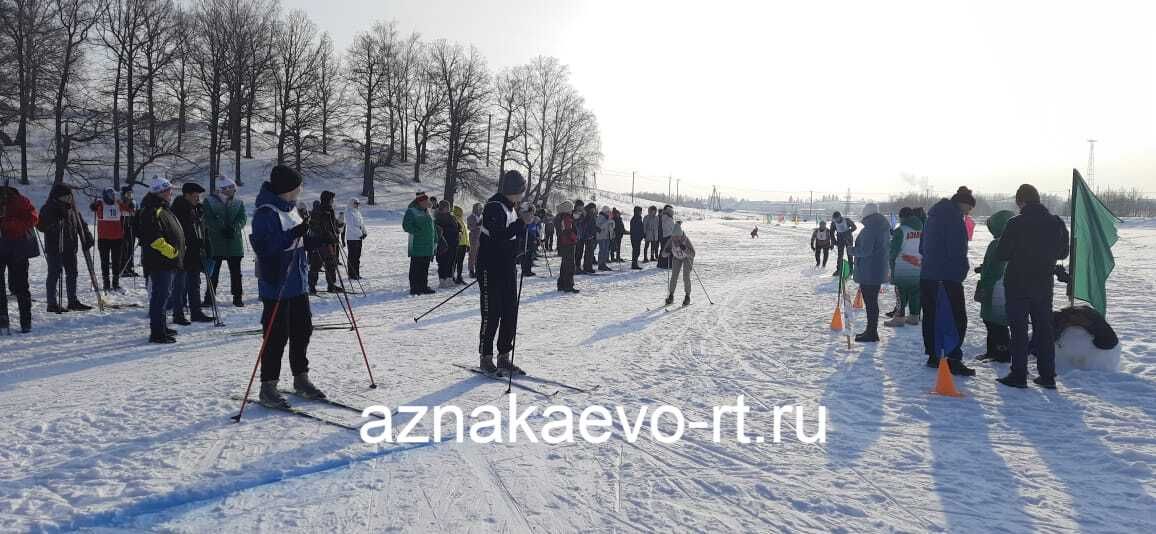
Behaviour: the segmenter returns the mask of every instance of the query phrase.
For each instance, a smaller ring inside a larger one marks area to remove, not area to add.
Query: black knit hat
[[[499,183],[499,193],[504,195],[519,194],[524,193],[526,186],[526,180],[517,170],[509,170],[503,174]]]
[[[960,186],[956,193],[951,199],[954,202],[968,204],[975,208],[976,205],[976,200],[971,190],[965,186]]]
[[[334,199],[336,195],[332,192],[327,190],[322,192],[320,196],[320,200],[323,205],[330,205]]]
[[[72,189],[67,186],[63,184],[55,184],[51,189],[49,197],[55,199],[63,196],[67,196],[72,194]]]
[[[182,193],[186,194],[191,193],[204,193],[205,189],[197,183],[193,182],[188,182],[182,185]]]
[[[276,194],[282,194],[290,192],[300,187],[303,181],[302,176],[295,170],[290,167],[283,165],[277,165],[272,168],[270,175],[269,186],[270,191]]]

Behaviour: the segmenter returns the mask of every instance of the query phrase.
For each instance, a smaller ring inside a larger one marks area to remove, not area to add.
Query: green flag
[[[1102,314],[1106,315],[1106,281],[1115,265],[1111,249],[1118,239],[1116,225],[1118,220],[1090,190],[1078,171],[1073,169],[1073,180],[1070,201],[1071,229],[1071,244],[1069,268],[1071,279],[1068,289],[1069,296],[1089,303]]]
[[[852,265],[850,261],[844,259],[840,264],[839,271],[841,280],[847,280],[851,277],[852,273]]]

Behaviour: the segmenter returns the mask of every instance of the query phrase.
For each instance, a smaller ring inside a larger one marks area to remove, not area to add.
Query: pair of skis
[[[510,382],[511,386],[549,398],[556,396],[563,390],[578,393],[589,393],[598,389],[600,384],[586,388],[575,386],[551,379],[522,374],[514,376],[514,380]],[[487,372],[477,367],[454,363],[454,366],[500,382],[509,382],[509,376],[499,372]],[[538,384],[543,387],[536,387],[530,384]]]
[[[287,407],[267,405],[254,398],[249,401],[274,411],[283,412],[329,425],[354,431],[360,431],[360,426],[301,407],[291,405]],[[307,399],[290,390],[279,390],[284,395],[288,395],[304,401],[320,403],[331,407],[345,410],[355,413],[360,417],[363,412],[361,408],[339,401],[328,398],[318,399]],[[232,400],[241,400],[241,396],[235,395]]]

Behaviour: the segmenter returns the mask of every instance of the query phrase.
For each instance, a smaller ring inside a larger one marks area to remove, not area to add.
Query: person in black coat
[[[170,199],[172,195],[172,187],[169,181],[162,178],[154,178],[150,186],[149,193],[143,198],[137,216],[137,234],[142,244],[141,266],[149,278],[150,293],[149,297],[150,343],[174,343],[176,332],[167,327],[166,318],[175,278],[180,274],[184,265],[185,243],[184,233],[180,222],[170,209]]]
[[[314,208],[309,217],[309,230],[315,240],[315,245],[309,256],[309,285],[311,294],[317,294],[316,286],[323,267],[325,271],[328,292],[337,294],[345,290],[337,285],[338,253],[338,248],[344,223],[338,220],[333,204],[336,195],[330,191],[322,191],[319,202],[315,203]]]
[[[1025,183],[1017,190],[1016,201],[1021,213],[1009,220],[996,251],[997,259],[1008,262],[1004,278],[1007,312],[1011,334],[1011,369],[1008,375],[997,380],[1004,385],[1020,388],[1027,387],[1028,333],[1028,317],[1030,316],[1037,348],[1037,368],[1039,375],[1033,381],[1043,388],[1055,388],[1055,351],[1052,306],[1056,262],[1067,257],[1069,252],[1069,234],[1063,220],[1052,214],[1042,205],[1037,188]]]
[[[198,183],[190,182],[182,185],[182,195],[172,202],[172,213],[179,221],[184,239],[185,249],[181,264],[174,277],[172,292],[169,305],[173,314],[173,323],[188,326],[192,322],[214,322],[215,318],[203,313],[201,309],[201,275],[204,269],[203,260],[205,256],[205,235],[203,221],[203,208],[201,204],[201,195],[206,191]],[[184,314],[187,304],[190,315]]]
[[[44,251],[48,266],[46,285],[48,305],[46,310],[51,313],[62,313],[66,311],[91,311],[91,307],[78,301],[77,293],[78,265],[76,256],[81,247],[88,249],[94,246],[95,241],[81,215],[76,209],[72,189],[62,184],[58,184],[52,187],[48,198],[40,211],[40,218],[36,228],[44,234]],[[58,286],[62,273],[65,278],[68,300],[66,306],[59,301]]]
[[[437,241],[435,257],[438,263],[439,289],[451,288],[455,285],[454,278],[454,267],[456,262],[457,244],[460,238],[460,229],[450,210],[450,203],[443,199],[437,206],[434,219],[437,231],[436,237]]]
[[[645,232],[642,214],[642,208],[639,206],[634,206],[634,214],[630,221],[629,233],[631,241],[632,251],[632,269],[637,270],[641,269],[638,262],[642,241],[645,237]]]
[[[519,172],[511,170],[502,175],[499,185],[499,191],[488,200],[483,210],[479,257],[477,268],[481,297],[481,321],[479,339],[480,369],[491,374],[498,371],[514,374],[525,374],[513,362],[510,354],[513,350],[518,308],[518,279],[515,268],[525,250],[517,248],[517,243],[524,243],[519,237],[525,234],[527,221],[534,215],[528,211],[518,214],[516,207],[525,191],[526,181]],[[497,338],[498,359],[495,366],[493,358],[495,334]]]

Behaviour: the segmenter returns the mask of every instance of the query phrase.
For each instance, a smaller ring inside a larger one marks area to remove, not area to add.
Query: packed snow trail
[[[1156,243],[1156,227],[1123,228],[1110,287],[1112,322],[1125,346],[1122,372],[1073,372],[1059,376],[1060,391],[996,389],[1006,365],[977,365],[978,377],[956,381],[967,397],[951,399],[928,395],[935,372],[924,367],[918,328],[883,329],[881,343],[851,347],[827,327],[834,302],[835,277],[814,268],[806,229],[762,224],[759,240],[750,239],[748,222],[698,221],[684,224],[699,253],[694,266],[716,304],[710,305],[694,277],[693,305],[674,313],[661,312],[668,272],[614,263],[617,272],[575,279],[581,295],[562,295],[546,275],[526,279],[518,340],[518,363],[533,375],[598,389],[588,393],[562,391],[549,401],[579,410],[593,404],[636,410],[661,404],[677,405],[692,419],[707,419],[713,408],[744,394],[751,408],[746,432],[770,436],[772,405],[801,404],[807,409],[806,432],[814,433],[816,406],[828,408],[827,444],[803,445],[788,424],[781,444],[713,443],[709,431],[688,430],[681,443],[662,445],[644,430],[635,444],[616,437],[604,444],[479,444],[365,445],[352,432],[252,406],[239,425],[231,422],[260,341],[258,335],[224,335],[255,328],[260,313],[249,261],[245,262],[248,308],[222,307],[229,328],[180,327],[179,343],[161,348],[147,345],[144,308],[46,317],[39,302],[32,335],[0,339],[0,432],[9,437],[0,452],[0,530],[111,528],[181,531],[312,531],[372,530],[441,531],[879,531],[1142,531],[1153,521],[1156,454],[1156,336],[1148,325],[1156,269],[1146,258]],[[472,288],[415,324],[412,319],[449,295],[406,297],[405,235],[395,222],[371,220],[363,267],[367,295],[351,297],[379,387],[371,391],[356,339],[348,329],[317,330],[310,345],[311,377],[322,389],[350,404],[457,405],[467,412],[486,403],[505,409],[505,385],[453,366],[477,364],[478,295]],[[336,299],[313,299],[316,324],[344,321]],[[964,349],[969,358],[982,352],[983,329],[974,306]],[[989,237],[978,229],[970,250],[975,265]],[[117,301],[143,300],[143,289],[130,289]],[[546,400],[522,393],[517,401],[545,407]],[[43,264],[34,263],[33,284],[43,284]]]

